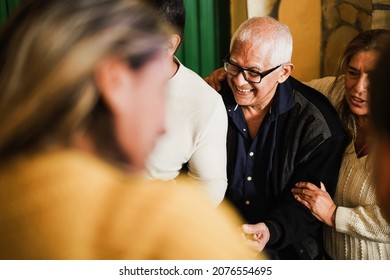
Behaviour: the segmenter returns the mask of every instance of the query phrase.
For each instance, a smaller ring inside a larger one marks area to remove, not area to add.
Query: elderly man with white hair
[[[227,140],[228,166],[228,186],[226,198],[232,202],[248,223],[241,226],[248,243],[260,252],[265,248],[270,257],[274,259],[319,259],[323,258],[321,224],[308,209],[296,201],[291,192],[294,184],[303,180],[311,182],[320,187],[320,181],[327,185],[329,194],[334,195],[342,155],[346,145],[346,134],[333,107],[323,95],[290,76],[295,66],[291,63],[292,49],[292,36],[287,26],[270,17],[250,18],[243,23],[233,36],[229,55],[224,60],[225,81],[221,81],[220,89],[227,111],[229,124]],[[212,79],[217,80],[220,75],[214,74]]]

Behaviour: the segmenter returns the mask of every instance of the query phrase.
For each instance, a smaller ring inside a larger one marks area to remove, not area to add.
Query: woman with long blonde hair
[[[211,207],[205,197],[190,188],[166,186],[156,182],[147,184],[134,173],[141,169],[158,136],[164,132],[164,88],[168,78],[166,44],[171,30],[139,0],[31,0],[25,2],[0,32],[0,259],[227,259],[244,258],[248,256],[231,220]]]
[[[390,259],[390,225],[384,218],[376,198],[375,187],[372,181],[372,168],[368,159],[370,148],[368,136],[369,126],[370,82],[371,76],[381,54],[385,49],[385,42],[390,39],[390,31],[379,29],[365,31],[357,35],[347,46],[341,59],[336,77],[327,77],[309,82],[308,84],[326,95],[338,111],[345,128],[350,137],[350,141],[343,156],[335,197],[331,198],[324,185],[318,186],[305,182],[299,182],[293,190],[296,199],[308,208],[314,216],[325,224],[324,239],[324,246],[329,258],[334,259]]]

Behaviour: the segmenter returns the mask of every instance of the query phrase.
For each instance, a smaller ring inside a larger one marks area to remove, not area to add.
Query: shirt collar
[[[288,78],[285,82],[278,85],[272,104],[270,108],[270,114],[276,116],[283,114],[288,111],[295,105],[295,101],[293,96],[294,92],[289,79]]]
[[[289,78],[285,82],[278,85],[271,105],[269,110],[269,114],[273,117],[277,118],[276,117],[290,110],[294,106],[295,102],[293,96],[293,90]],[[225,103],[228,113],[230,116],[234,114],[240,106],[236,103],[232,92],[229,87],[229,95],[224,98]]]

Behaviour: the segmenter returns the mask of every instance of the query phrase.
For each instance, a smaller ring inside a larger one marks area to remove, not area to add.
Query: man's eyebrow
[[[261,72],[260,69],[262,69],[258,66],[254,66],[244,67],[238,64],[237,61],[233,60],[235,59],[230,58],[229,60],[233,63],[237,65],[238,66],[242,67],[249,70],[253,70],[252,69],[257,72]],[[265,69],[264,71],[266,71]]]

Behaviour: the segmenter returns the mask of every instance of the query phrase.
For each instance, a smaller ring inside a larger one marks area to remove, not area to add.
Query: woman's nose
[[[355,89],[357,93],[365,93],[367,91],[368,87],[368,82],[369,84],[368,77],[364,76],[361,76],[357,82],[355,86]]]

